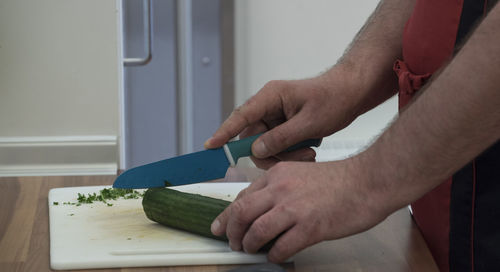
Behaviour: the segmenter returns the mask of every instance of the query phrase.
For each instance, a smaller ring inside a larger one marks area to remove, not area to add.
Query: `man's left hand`
[[[248,253],[255,253],[268,242],[278,237],[268,254],[268,259],[272,262],[282,262],[301,250],[320,241],[339,238],[364,231],[379,223],[389,214],[380,204],[377,195],[359,175],[360,169],[356,169],[350,160],[322,163],[298,162],[281,162],[273,167],[262,177],[240,192],[235,201],[220,214],[212,225],[212,232],[216,235],[227,235],[230,247],[235,251],[243,250]]]

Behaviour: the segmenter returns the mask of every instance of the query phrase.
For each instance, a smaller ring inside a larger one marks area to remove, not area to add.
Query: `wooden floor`
[[[287,271],[438,271],[426,245],[406,209],[397,212],[376,227],[366,232],[348,238],[320,243],[299,253],[292,264],[284,265]],[[50,271],[49,260],[49,230],[47,197],[50,188],[79,186],[102,185],[110,185],[114,180],[115,176],[77,176],[75,177],[38,177],[0,178],[0,271]],[[227,271],[237,266],[224,266],[212,266],[114,269],[96,270],[90,271]]]

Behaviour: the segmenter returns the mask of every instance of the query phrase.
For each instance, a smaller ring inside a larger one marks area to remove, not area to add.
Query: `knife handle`
[[[262,135],[262,133],[260,133],[240,140],[229,142],[224,146],[226,152],[226,156],[228,151],[232,157],[233,161],[232,163],[231,159],[228,155],[228,159],[233,167],[236,162],[237,162],[239,158],[251,156],[252,154],[251,147],[253,143],[258,137]],[[309,139],[304,141],[303,141],[292,146],[286,149],[285,151],[288,152],[296,150],[307,147],[313,147],[311,146],[318,147],[321,143],[321,139]]]

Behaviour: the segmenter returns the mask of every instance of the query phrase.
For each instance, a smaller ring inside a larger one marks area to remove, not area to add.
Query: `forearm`
[[[325,73],[326,78],[333,74],[340,72],[356,85],[350,92],[345,94],[350,96],[353,105],[356,109],[355,114],[359,115],[371,109],[392,96],[397,88],[397,78],[392,69],[394,61],[402,56],[402,35],[405,24],[410,16],[413,9],[414,0],[382,0],[356,36],[351,44],[339,61],[333,68]]]
[[[393,210],[414,201],[439,184],[499,139],[500,135],[500,47],[500,33],[498,29],[500,22],[500,7],[498,4],[479,26],[458,54],[447,66],[407,108],[386,132],[366,151],[353,158],[353,161],[365,170],[362,178],[371,182],[372,189],[381,193],[381,201],[385,200],[389,210]]]

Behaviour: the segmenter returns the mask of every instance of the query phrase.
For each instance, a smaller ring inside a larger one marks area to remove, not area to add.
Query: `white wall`
[[[0,5],[0,175],[39,174],[95,173],[112,172],[116,169],[118,124],[118,98],[120,79],[118,13],[116,0],[1,0]],[[314,76],[330,67],[334,64],[376,5],[377,0],[342,1],[320,0],[235,0],[236,104],[241,104],[271,79],[294,79]],[[365,141],[378,133],[395,114],[397,104],[393,101],[360,118],[349,128],[331,137],[323,144],[350,141]]]
[[[119,53],[117,0],[93,0],[89,1],[69,0],[1,0],[0,8],[0,174],[26,172],[48,165],[59,165],[67,163],[86,164],[87,169],[108,168],[116,163],[116,140],[118,133]],[[58,170],[69,169],[67,165]]]
[[[323,0],[236,0],[235,9],[236,95],[235,102],[238,106],[260,89],[267,81],[275,79],[297,79],[315,76],[332,66],[343,53],[345,49],[376,6],[379,0],[338,1]],[[324,145],[328,143],[352,141],[359,142],[366,142],[381,131],[394,116],[397,108],[395,98],[380,107],[356,120],[351,126],[327,139]]]

